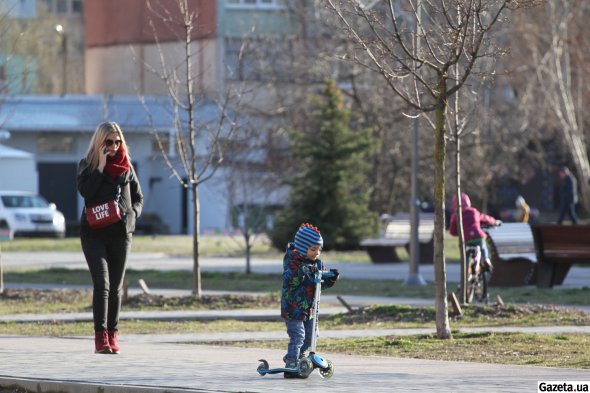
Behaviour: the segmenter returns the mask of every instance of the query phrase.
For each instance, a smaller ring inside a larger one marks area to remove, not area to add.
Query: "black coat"
[[[577,186],[577,182],[573,175],[569,174],[563,178],[560,184],[559,190],[560,206],[568,206],[573,203],[574,204],[578,203]]]
[[[77,180],[77,187],[79,192],[84,199],[86,206],[90,206],[98,203],[107,201],[115,198],[117,191],[117,186],[121,186],[121,195],[119,201],[119,206],[121,210],[122,219],[126,227],[127,233],[132,233],[135,229],[136,220],[141,214],[143,206],[143,196],[139,181],[133,167],[127,172],[113,180],[111,176],[105,173],[101,173],[98,169],[90,170],[89,166],[86,159],[82,159],[78,165]],[[81,233],[91,230],[83,210],[81,218]]]

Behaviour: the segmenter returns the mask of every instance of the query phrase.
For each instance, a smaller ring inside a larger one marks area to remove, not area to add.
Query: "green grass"
[[[164,235],[152,236],[140,235],[133,238],[132,250],[136,252],[157,253],[172,256],[193,256],[193,240],[191,236],[185,235]],[[32,238],[16,238],[10,241],[0,242],[1,250],[7,252],[81,252],[80,241],[78,237],[70,237],[62,239]],[[244,241],[241,236],[209,235],[204,235],[199,238],[199,254],[206,257],[234,257],[243,256],[245,252]],[[351,251],[324,251],[321,257],[327,261],[350,262],[370,262],[368,255],[364,250],[355,250]],[[255,238],[251,255],[262,258],[282,259],[283,251],[272,247],[267,237],[260,235]],[[459,255],[456,238],[446,235],[445,240],[445,255],[448,262],[455,262],[459,260]],[[402,260],[407,260],[408,255],[404,247],[399,247],[397,251]]]
[[[134,236],[132,250],[140,252],[155,253],[173,256],[188,256],[193,254],[193,240],[191,236],[183,235],[167,235],[165,236]],[[1,243],[2,251],[39,252],[48,251],[77,252],[81,251],[80,239],[76,237],[60,239],[34,238],[16,238],[10,241]],[[239,237],[209,235],[200,237],[199,250],[202,256],[238,256],[244,253],[243,239]],[[260,238],[254,242],[253,255],[271,255],[278,252],[271,249],[270,244],[265,238]]]
[[[456,329],[467,327],[534,326],[586,326],[590,324],[590,314],[576,309],[559,309],[553,306],[530,306],[506,305],[502,307],[473,305],[465,307],[463,316],[450,317],[450,325]],[[336,314],[322,318],[322,329],[335,330],[397,329],[404,328],[435,328],[435,312],[433,307],[416,307],[393,305],[375,305],[358,309],[348,313]],[[281,322],[256,322],[223,320],[215,321],[208,321],[202,326],[200,321],[131,321],[125,320],[127,333],[164,334],[168,332],[183,333],[222,331],[282,330],[285,325]],[[272,297],[259,300],[221,297],[205,297],[200,300],[192,297],[180,298],[153,299],[149,302],[149,297],[138,296],[123,304],[123,311],[136,311],[156,308],[166,310],[172,305],[183,303],[183,310],[217,309],[237,309],[245,306],[254,307],[258,305],[276,308],[278,317],[278,297]],[[80,322],[65,323],[61,322],[49,323],[0,323],[0,333],[21,334],[30,334],[26,331],[39,332],[36,328],[56,326],[56,333],[67,335],[75,333]],[[62,305],[62,309],[50,306],[54,312],[81,311],[90,312],[91,295],[89,291],[81,294],[64,293],[61,302],[52,298],[53,303]],[[42,296],[36,299],[22,298],[17,301],[26,309],[33,309],[39,304],[49,300]],[[67,306],[66,295],[73,300],[72,305]],[[3,299],[8,308],[12,306],[10,299]],[[75,304],[82,304],[77,310]],[[208,327],[212,330],[202,330]]]
[[[119,330],[125,334],[179,334],[202,333],[232,332],[241,331],[247,332],[254,331],[274,331],[283,329],[285,323],[279,322],[266,322],[229,320],[211,321],[155,321],[133,320],[120,320],[119,325]],[[74,336],[88,336],[92,334],[93,328],[92,322],[53,322],[49,323],[39,322],[28,323],[8,322],[1,322],[0,327],[0,334],[13,334],[31,336],[51,336],[55,337]]]
[[[371,356],[385,356],[437,360],[475,362],[552,367],[567,368],[590,369],[590,335],[574,334],[537,335],[521,333],[463,333],[455,331],[451,340],[440,340],[431,335],[395,336],[320,340],[318,344],[318,352],[338,352],[348,354]],[[245,347],[283,349],[287,346],[287,341],[275,341],[255,342],[240,342],[216,343],[220,345],[231,345]]]
[[[489,289],[492,301],[498,294],[505,303],[559,304],[572,305],[590,305],[590,287],[563,289],[559,288],[547,289],[538,289],[534,287],[499,288],[493,287]],[[434,286],[432,282],[428,282],[426,286],[404,286],[402,280],[375,280],[351,279],[341,278],[333,288],[329,289],[329,294],[353,295],[428,298],[434,298]],[[275,274],[257,274],[209,272],[202,272],[202,287],[206,290],[225,290],[270,293],[279,291],[281,286],[280,276]],[[75,269],[54,268],[45,270],[15,271],[5,271],[3,281],[13,283],[34,283],[84,285],[91,285],[89,273],[86,269]],[[150,288],[192,289],[192,272],[185,271],[129,270],[126,273],[126,279],[132,286],[136,286],[139,279],[144,279]],[[454,290],[456,285],[451,283],[447,286],[449,291]]]

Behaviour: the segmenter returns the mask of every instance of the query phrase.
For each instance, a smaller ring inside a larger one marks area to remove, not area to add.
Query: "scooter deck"
[[[257,371],[260,375],[271,374],[285,373],[289,373],[298,374],[299,370],[296,368],[286,368],[282,367],[284,368],[258,368]]]

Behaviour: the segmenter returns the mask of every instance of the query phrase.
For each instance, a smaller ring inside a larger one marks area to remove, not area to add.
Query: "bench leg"
[[[561,285],[570,269],[571,264],[566,263],[562,263],[556,264],[544,262],[539,262],[537,269],[537,288],[551,288],[555,285]]]
[[[544,262],[540,261],[537,265],[537,269],[536,286],[538,288],[550,288],[552,287],[554,271],[554,264]]]
[[[420,264],[433,264],[434,254],[434,250],[433,241],[426,243],[419,243],[419,260]],[[410,250],[410,244],[406,244],[405,248],[408,254],[411,255]]]
[[[372,262],[375,263],[391,263],[402,262],[397,252],[396,247],[388,246],[379,246],[381,247],[374,246],[366,247],[366,250],[369,255]]]
[[[566,277],[572,265],[573,264],[562,263],[558,263],[560,264],[555,265],[554,269],[553,280],[553,285],[562,285],[564,280]]]

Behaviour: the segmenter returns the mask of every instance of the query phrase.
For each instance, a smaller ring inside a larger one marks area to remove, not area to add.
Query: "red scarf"
[[[127,172],[130,168],[130,164],[127,156],[126,151],[123,145],[121,145],[114,156],[107,156],[107,162],[105,166],[104,171],[113,178],[113,181],[121,175]]]

